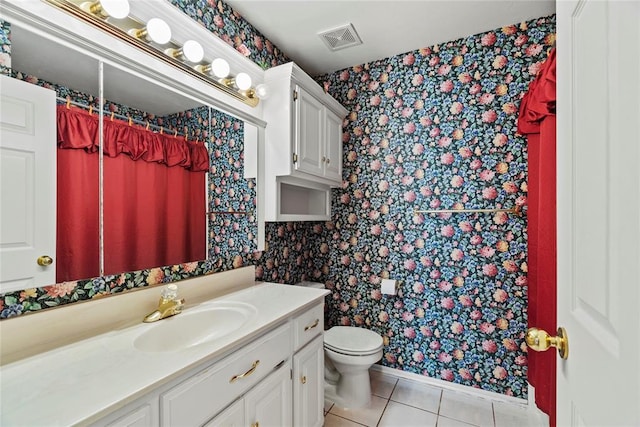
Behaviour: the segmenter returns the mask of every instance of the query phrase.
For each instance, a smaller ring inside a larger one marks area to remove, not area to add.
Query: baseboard
[[[379,365],[373,365],[371,370],[380,372],[388,375],[406,379],[436,386],[440,388],[471,395],[477,397],[498,402],[502,402],[521,406],[522,407],[529,407],[529,402],[525,399],[508,396],[493,392],[450,382],[417,374]]]
[[[528,383],[528,409],[536,414],[540,421],[542,425],[549,426],[549,416],[540,409],[535,402],[535,387]]]

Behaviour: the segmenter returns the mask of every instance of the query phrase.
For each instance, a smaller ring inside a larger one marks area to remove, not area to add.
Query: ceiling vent
[[[349,47],[362,44],[362,41],[358,35],[352,23],[347,24],[347,25],[322,32],[318,34],[320,37],[331,51],[335,51]]]

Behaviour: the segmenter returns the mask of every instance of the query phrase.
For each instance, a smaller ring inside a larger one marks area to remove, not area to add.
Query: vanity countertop
[[[260,336],[271,327],[320,301],[329,292],[320,289],[264,283],[211,300],[218,302],[237,302],[251,304],[257,309],[257,314],[252,320],[233,333],[199,345],[175,351],[149,353],[136,349],[133,344],[135,339],[155,324],[141,324],[110,332],[0,367],[0,425],[6,426],[19,425],[65,425],[88,424],[127,404],[177,377],[200,364],[212,362]]]

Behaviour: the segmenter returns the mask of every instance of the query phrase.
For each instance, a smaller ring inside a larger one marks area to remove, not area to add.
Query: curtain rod
[[[421,210],[415,209],[413,214],[425,213],[429,214],[446,213],[483,213],[504,212],[511,213],[521,217],[522,213],[522,207],[518,205],[508,209],[453,209],[431,210]]]
[[[224,215],[228,214],[233,215],[248,215],[249,213],[250,212],[242,211],[209,211],[204,214],[209,215]]]
[[[155,125],[147,121],[143,121],[131,118],[131,117],[122,115],[122,114],[104,112],[104,114],[128,121],[132,123],[135,123],[148,128],[152,128],[164,134],[176,136],[184,136],[186,139],[189,136],[176,130],[166,129],[162,126]],[[92,110],[94,106],[87,105],[79,102],[73,101],[57,96],[56,99],[63,102],[64,104],[68,104],[72,105],[88,110]],[[192,137],[193,140],[197,138]],[[97,106],[95,109],[97,110]]]

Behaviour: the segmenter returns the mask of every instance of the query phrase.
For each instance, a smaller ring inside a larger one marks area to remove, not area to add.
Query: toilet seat
[[[324,337],[324,347],[329,350],[341,354],[353,356],[366,356],[374,354],[380,351],[383,346],[383,341],[380,335],[367,329],[355,327],[335,326],[326,331]]]

